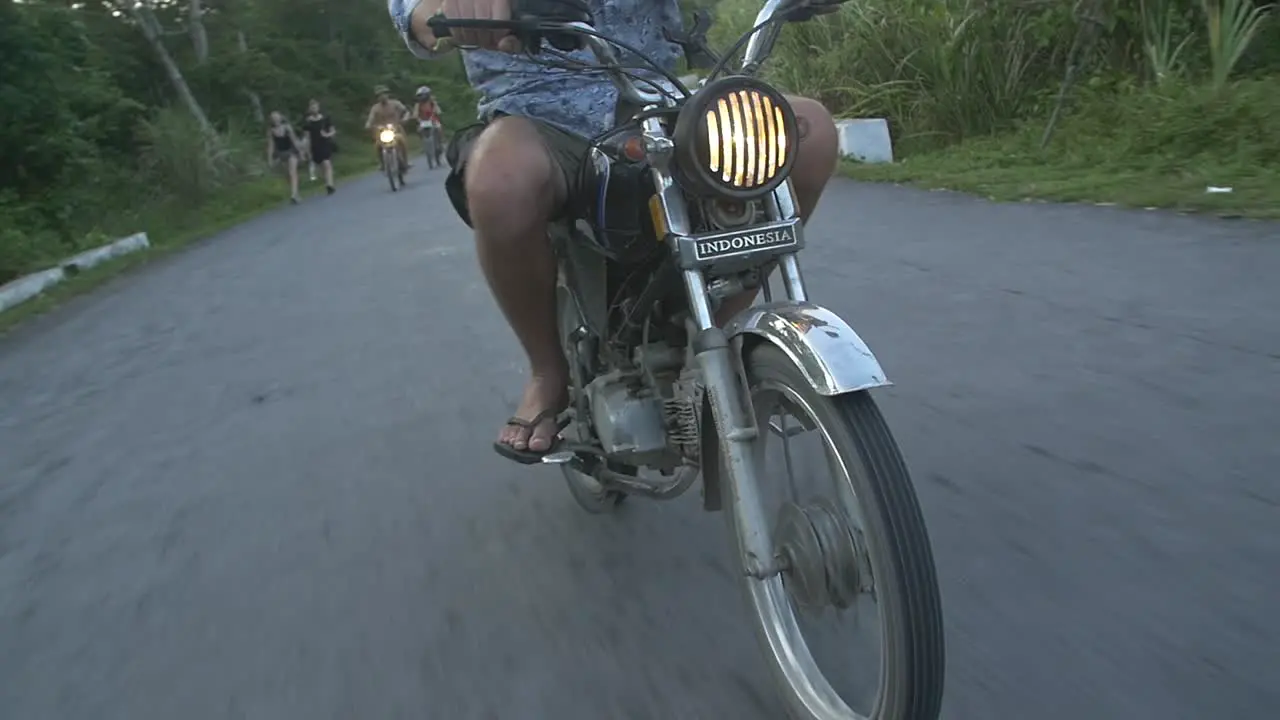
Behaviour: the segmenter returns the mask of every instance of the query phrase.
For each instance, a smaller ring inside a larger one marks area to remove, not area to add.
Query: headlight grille
[[[673,135],[678,169],[688,190],[704,197],[723,197],[745,200],[761,197],[785,181],[795,161],[794,143],[796,118],[784,95],[763,81],[748,76],[728,76],[709,83],[688,100],[678,116]]]
[[[719,99],[705,111],[705,126],[708,142],[708,168],[725,183],[741,189],[753,189],[772,181],[786,164],[787,154],[787,132],[782,109],[775,104],[770,96],[753,89],[737,91]]]

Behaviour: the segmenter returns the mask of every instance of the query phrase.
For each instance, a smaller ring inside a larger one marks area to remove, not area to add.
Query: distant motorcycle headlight
[[[674,140],[677,166],[689,190],[701,196],[719,196],[745,200],[764,196],[786,179],[794,163],[797,122],[793,109],[779,91],[764,82],[745,76],[729,76],[708,84],[685,103],[676,121]]]
[[[390,129],[384,129],[380,131],[379,138],[382,143],[386,144],[390,144],[395,141],[396,137],[394,130]]]

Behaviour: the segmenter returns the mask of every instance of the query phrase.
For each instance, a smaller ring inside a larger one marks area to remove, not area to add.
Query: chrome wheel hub
[[[835,608],[843,610],[851,606],[861,592],[870,587],[870,567],[860,532],[851,529],[841,513],[827,500],[821,499],[803,506],[790,502],[782,505],[774,535],[775,554],[783,568],[784,586],[793,603],[807,609]]]

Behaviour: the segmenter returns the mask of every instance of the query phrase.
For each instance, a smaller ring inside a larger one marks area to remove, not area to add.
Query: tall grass
[[[249,176],[261,173],[261,139],[256,145],[249,135],[236,126],[215,134],[204,133],[189,113],[173,107],[157,111],[152,117],[141,122],[138,131],[141,148],[140,168],[147,178],[145,186],[153,188],[158,196],[169,194],[188,201],[202,201],[216,192]]]
[[[1252,0],[1200,0],[1206,19],[1206,31],[1210,50],[1211,84],[1214,89],[1222,88],[1245,52],[1256,37],[1266,17],[1269,7],[1254,4]]]
[[[1026,9],[1022,5],[982,0],[869,0],[851,4],[825,20],[791,26],[786,30],[770,63],[773,79],[789,90],[820,99],[839,116],[881,116],[891,118],[899,140],[926,146],[945,144],[1011,127],[1013,120],[1038,107],[1042,90],[1061,65],[1060,49],[1070,40],[1070,29],[1046,22],[1046,17],[1062,17],[1062,12]],[[746,29],[756,5],[750,0],[726,0],[720,5],[721,40]]]
[[[822,100],[837,116],[885,116],[903,154],[929,150],[1014,129],[1027,122],[1040,122],[1052,109],[1083,22],[1099,22],[1103,30],[1079,60],[1081,87],[1142,89],[1163,85],[1223,87],[1234,74],[1267,21],[1268,10],[1250,0],[1141,0],[1137,3],[1066,3],[1047,0],[860,0],[823,19],[787,27],[769,64],[771,79],[788,90]],[[712,38],[723,44],[751,26],[758,0],[722,0]],[[1201,97],[1195,93],[1164,92],[1161,97],[1187,99]],[[1070,92],[1070,108],[1078,93]],[[1200,127],[1212,138],[1212,128]]]
[[[1142,30],[1143,55],[1149,66],[1152,79],[1156,85],[1161,86],[1181,77],[1184,71],[1183,53],[1194,38],[1193,34],[1180,27],[1178,7],[1167,0],[1140,0]]]

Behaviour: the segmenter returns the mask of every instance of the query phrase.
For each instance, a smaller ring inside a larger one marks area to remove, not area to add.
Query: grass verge
[[[1011,133],[969,140],[942,149],[912,153],[907,142],[903,160],[891,165],[842,164],[843,173],[860,180],[892,182],[975,193],[997,200],[1039,199],[1107,203],[1138,207],[1156,207],[1234,217],[1280,219],[1280,137],[1265,117],[1280,110],[1280,78],[1242,82],[1226,89],[1186,88],[1125,94],[1113,91],[1086,97],[1075,112],[1063,122],[1048,149],[1038,148],[1043,122],[1028,123]],[[1232,188],[1230,193],[1207,193],[1209,186]]]
[[[191,209],[175,202],[151,207],[137,216],[136,231],[146,231],[151,245],[148,249],[110,260],[67,279],[28,301],[0,313],[0,336],[5,335],[23,321],[52,309],[68,299],[92,290],[121,274],[264,213],[284,206],[288,201],[287,182],[280,171],[232,186],[216,193],[209,201]],[[377,163],[367,143],[353,143],[356,149],[334,155],[336,185],[376,170]],[[306,165],[299,165],[300,193],[305,197],[324,193],[323,182],[308,183]],[[422,160],[417,140],[411,132],[408,138],[413,163]]]

